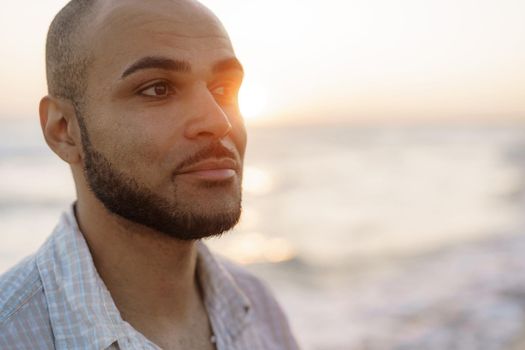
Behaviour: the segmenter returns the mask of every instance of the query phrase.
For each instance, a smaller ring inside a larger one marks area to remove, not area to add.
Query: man
[[[188,0],[144,0],[108,1],[73,0],[57,15],[50,28],[47,41],[46,58],[49,94],[40,103],[41,126],[47,143],[56,154],[70,165],[76,186],[77,201],[63,217],[52,235],[40,250],[3,275],[0,280],[0,349],[297,349],[296,344],[282,311],[267,289],[254,277],[230,263],[214,257],[199,239],[220,234],[234,227],[240,215],[242,164],[246,142],[246,134],[237,104],[237,93],[244,74],[221,23],[201,4]]]

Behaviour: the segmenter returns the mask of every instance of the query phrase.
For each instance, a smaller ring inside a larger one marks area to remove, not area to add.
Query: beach
[[[525,206],[525,126],[519,125],[360,126],[341,124],[250,128],[244,185],[243,216],[239,225],[231,232],[207,242],[213,250],[238,262],[260,277],[270,286],[285,309],[304,350],[350,350],[409,349],[514,350],[523,348],[525,324],[525,243],[523,213]],[[74,199],[74,188],[68,168],[44,144],[36,121],[0,121],[0,272],[35,250],[51,232],[60,214]]]

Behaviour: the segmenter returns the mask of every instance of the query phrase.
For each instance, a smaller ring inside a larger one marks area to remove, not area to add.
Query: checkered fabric
[[[0,276],[0,349],[20,350],[71,349],[160,349],[147,339],[122,318],[112,299],[110,294],[97,272],[85,240],[78,227],[72,206],[62,217],[53,233],[39,250]],[[224,259],[214,256],[202,242],[198,242],[197,276],[203,289],[204,301],[216,340],[217,350],[265,350],[298,349],[285,316],[272,294],[264,284],[240,267]]]

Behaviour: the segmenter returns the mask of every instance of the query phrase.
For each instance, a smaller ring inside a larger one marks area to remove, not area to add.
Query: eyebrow
[[[182,60],[175,60],[163,57],[149,56],[140,59],[134,63],[124,71],[121,78],[124,78],[140,70],[149,69],[160,69],[179,72],[186,73],[191,72],[191,66],[188,61]]]
[[[219,73],[224,71],[233,70],[238,70],[242,72],[244,72],[243,66],[242,65],[237,58],[233,57],[232,57],[220,61],[215,63],[212,68],[212,72],[215,73]]]
[[[121,77],[122,79],[138,71],[148,69],[160,69],[184,73],[188,73],[191,72],[191,66],[189,62],[184,60],[176,60],[164,57],[156,56],[148,56],[140,59],[127,68],[123,73]],[[212,67],[212,73],[218,73],[230,70],[237,70],[244,72],[243,66],[236,57],[232,57],[216,62]]]

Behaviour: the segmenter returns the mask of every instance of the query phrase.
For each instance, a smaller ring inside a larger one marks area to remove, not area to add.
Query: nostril
[[[212,137],[215,135],[211,132],[205,131],[203,131],[199,133],[198,136],[205,137]]]

